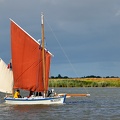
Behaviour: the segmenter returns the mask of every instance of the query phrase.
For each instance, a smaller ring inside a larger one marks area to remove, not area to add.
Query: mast
[[[45,71],[45,58],[44,45],[44,16],[42,12],[41,14],[41,23],[42,31],[41,29],[42,39],[42,57],[43,63],[42,61],[43,65],[43,77],[44,91],[44,98],[46,94],[46,84]]]

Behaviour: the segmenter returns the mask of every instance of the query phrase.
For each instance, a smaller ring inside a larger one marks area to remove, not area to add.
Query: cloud
[[[0,12],[1,16],[0,23],[0,57],[4,59],[5,61],[9,61],[10,57],[10,42],[9,44],[10,36],[10,31],[9,18],[12,18],[16,22],[31,35],[36,39],[41,38],[40,17],[41,12],[44,12],[45,16],[45,20],[51,27],[53,31],[71,62],[71,63],[75,65],[75,68],[80,66],[84,70],[83,73],[90,74],[90,72],[88,72],[89,66],[94,67],[94,71],[94,73],[96,69],[96,74],[101,72],[99,71],[105,68],[104,67],[101,69],[95,66],[99,64],[101,65],[105,64],[114,62],[120,67],[118,63],[120,59],[119,54],[120,49],[119,47],[120,41],[119,43],[120,35],[119,33],[120,29],[120,22],[119,18],[120,12],[119,8],[120,2],[119,0],[110,1],[110,0],[71,0],[37,0],[33,1],[25,0],[18,1],[12,0],[0,0],[1,4],[0,5]],[[68,65],[65,57],[60,47],[55,39],[53,34],[52,34],[51,30],[45,22],[45,35],[48,49],[56,56],[53,59],[54,64],[51,65],[60,64],[55,69],[59,68],[61,66]],[[111,64],[111,68],[113,67],[116,72],[118,69],[118,67],[114,68],[114,64]],[[106,68],[106,73],[110,73],[109,72]],[[65,69],[63,72],[67,71],[69,69]],[[82,63],[85,66],[81,66]],[[108,68],[110,66],[106,65]]]

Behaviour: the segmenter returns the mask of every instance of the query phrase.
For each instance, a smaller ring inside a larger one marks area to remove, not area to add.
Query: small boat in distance
[[[9,96],[7,95],[4,99],[6,104],[13,104],[22,105],[27,104],[31,105],[36,104],[61,104],[65,103],[66,95],[60,96],[56,94],[52,95],[53,96],[48,95],[49,75],[50,67],[50,63],[52,54],[47,50],[44,47],[44,16],[45,15],[41,14],[41,18],[42,36],[42,44],[41,44],[37,41],[24,30],[17,24],[11,19],[10,18],[11,32],[11,51],[13,78],[13,84],[11,87],[11,89],[18,90],[16,89],[20,89],[33,92],[34,93],[42,93],[42,97],[41,95],[37,95],[37,96],[34,94],[29,97],[25,96],[26,97],[16,98],[12,97],[14,96]],[[7,94],[7,90],[5,90],[6,92]]]

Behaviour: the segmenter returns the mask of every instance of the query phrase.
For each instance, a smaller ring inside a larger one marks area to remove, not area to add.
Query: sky
[[[116,76],[120,77],[120,32],[120,0],[33,0],[0,0],[0,57],[7,63],[11,60],[10,35],[10,22],[9,18],[11,18],[18,24],[33,37],[37,40],[41,39],[41,12],[43,12],[45,17],[45,45],[48,50],[55,56],[52,57],[51,66],[50,76],[57,76],[59,73],[61,76],[76,77],[82,77],[92,75],[104,77],[109,76]]]

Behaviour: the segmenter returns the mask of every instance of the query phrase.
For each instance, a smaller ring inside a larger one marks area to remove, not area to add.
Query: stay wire
[[[46,18],[44,17],[45,20],[52,33],[55,38],[55,39],[59,45],[64,54],[70,65],[76,75],[77,77],[78,75],[76,71],[73,66],[73,65],[67,55],[65,51],[59,41],[52,28],[48,23]],[[87,89],[83,86],[87,94],[88,94],[88,93]]]

